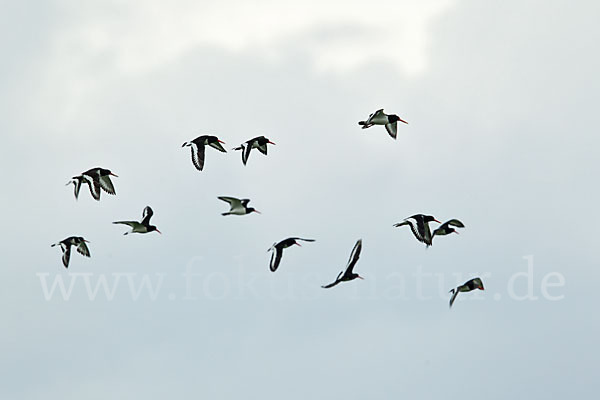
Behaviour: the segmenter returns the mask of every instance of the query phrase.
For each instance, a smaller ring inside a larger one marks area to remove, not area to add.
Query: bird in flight
[[[295,237],[291,237],[293,238],[288,238],[277,243],[274,243],[272,247],[267,250],[272,252],[270,263],[270,270],[275,273],[280,263],[283,254],[283,250],[294,245],[301,246],[298,240],[308,242],[314,242],[314,239],[307,239]]]
[[[226,151],[221,144],[226,144],[215,136],[203,135],[198,137],[191,141],[183,143],[182,147],[189,146],[191,147],[191,156],[193,165],[195,166],[197,170],[202,171],[204,166],[205,158],[205,146],[208,145],[222,152],[226,152]]]
[[[133,229],[124,233],[126,235],[132,233],[146,233],[154,231],[161,233],[156,226],[150,224],[150,220],[153,215],[153,211],[150,206],[146,206],[143,211],[142,218],[141,222],[133,221],[116,221],[112,224],[124,224],[129,226]]]
[[[230,209],[228,212],[222,213],[223,216],[232,215],[245,215],[249,214],[253,212],[260,213],[259,211],[251,207],[247,206],[251,199],[239,199],[232,197],[220,196],[217,198],[230,204]]]
[[[245,166],[247,162],[250,154],[250,152],[253,148],[257,148],[259,151],[265,155],[267,155],[267,144],[276,145],[264,136],[259,136],[249,140],[237,147],[233,148],[233,150],[242,150],[242,161]]]
[[[98,167],[87,170],[81,175],[85,178],[90,188],[90,191],[94,199],[99,201],[100,199],[101,189],[107,193],[112,195],[116,194],[113,184],[109,176],[119,177],[110,171],[110,170]],[[77,183],[75,183],[76,189],[77,191]],[[72,179],[78,178],[77,176]]]
[[[71,250],[71,246],[76,246],[76,250],[82,255],[86,257],[90,257],[90,252],[86,244],[90,242],[81,237],[71,236],[59,242],[52,244],[51,247],[55,246],[60,245],[62,252],[62,261],[65,268],[68,268],[69,263],[70,259]]]
[[[357,262],[359,258],[361,252],[362,246],[362,239],[359,239],[356,243],[352,251],[349,259],[345,271],[341,271],[334,282],[321,287],[324,288],[330,288],[340,283],[341,282],[354,280],[355,278],[365,279],[352,271]]]
[[[434,231],[432,237],[439,236],[447,235],[453,233],[459,234],[459,232],[455,229],[452,227],[464,228],[464,224],[460,221],[456,219],[452,219],[450,220],[445,222],[436,229]]]
[[[449,293],[453,293],[452,294],[449,304],[450,309],[451,308],[456,298],[460,292],[469,292],[473,290],[478,289],[483,291],[484,289],[483,283],[479,277],[476,277],[455,288],[450,290]]]
[[[425,243],[428,248],[432,243],[432,235],[429,227],[429,223],[434,221],[440,223],[440,222],[430,215],[417,214],[403,220],[402,222],[394,224],[393,227],[399,227],[405,225],[410,226],[412,232],[418,241]]]
[[[83,183],[87,183],[89,187],[90,191],[90,192],[95,199],[95,193],[92,188],[92,184],[90,180],[87,179],[82,175],[72,177],[72,179],[65,185],[67,186],[71,184],[75,185],[74,186],[74,195],[77,201],[80,191],[80,189]]]
[[[397,136],[397,122],[399,121],[408,124],[407,122],[401,119],[395,114],[385,114],[381,108],[370,115],[366,121],[359,121],[358,124],[362,126],[362,130],[368,128],[374,125],[384,125],[389,135],[395,140]]]

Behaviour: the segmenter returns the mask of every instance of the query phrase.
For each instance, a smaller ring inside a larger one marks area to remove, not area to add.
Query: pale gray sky
[[[0,397],[14,399],[160,399],[170,397],[295,399],[318,398],[462,398],[469,393],[488,399],[594,397],[599,333],[596,251],[599,193],[593,180],[597,167],[599,5],[592,1],[432,1],[199,2],[195,1],[9,2],[0,13],[0,104],[2,108],[3,226],[4,284],[1,292]],[[204,172],[196,172],[182,143],[201,134],[216,134],[231,147],[262,133],[277,143],[266,157],[254,151],[244,168],[239,152],[218,153],[209,148]],[[394,222],[421,211],[443,220],[459,218],[467,225],[460,235],[438,238],[428,250]],[[84,189],[78,202],[65,184],[71,176],[97,165],[113,170],[117,196],[94,201]],[[362,131],[356,123],[381,106],[408,121],[393,142],[379,126]],[[366,280],[345,283],[327,291],[319,287],[337,277],[358,237],[363,239],[363,253],[356,269]],[[49,245],[72,234],[90,239],[91,260],[73,253],[69,270],[62,268],[59,250]],[[110,221],[139,218],[145,205],[154,207],[153,221],[164,234],[127,235]],[[269,272],[267,247],[289,236],[315,237],[317,242],[286,250],[278,272]],[[262,215],[222,218],[228,206],[215,198],[220,195],[249,197]],[[448,289],[476,275],[482,276],[487,291],[460,295],[452,310],[448,310]],[[47,301],[42,283],[75,282],[68,300],[56,293]],[[90,300],[85,280],[94,287],[101,278],[116,287],[114,298],[101,291]],[[156,287],[156,297],[143,288],[136,301],[130,292],[146,278]],[[534,299],[517,300],[526,294],[528,265]]]

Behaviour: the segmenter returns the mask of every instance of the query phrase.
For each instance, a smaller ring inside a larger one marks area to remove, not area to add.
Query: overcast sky
[[[0,397],[8,399],[257,398],[269,399],[510,398],[594,398],[598,351],[598,253],[598,159],[600,6],[594,1],[240,1],[115,1],[4,2],[0,15],[0,81],[3,236],[0,246],[4,259],[0,339]],[[266,157],[254,150],[244,167],[239,152],[207,150],[204,172],[196,171],[182,143],[202,134],[216,134],[230,148],[261,134],[275,142]],[[467,225],[460,234],[437,238],[428,250],[407,229],[391,226],[414,213],[433,214],[439,220],[458,218]],[[117,194],[94,202],[85,186],[77,202],[66,182],[74,175],[96,166],[112,169]],[[380,107],[410,122],[400,127],[394,142],[381,126],[362,131],[356,123]],[[69,269],[62,267],[60,250],[49,245],[73,234],[90,240],[90,260],[73,252]],[[359,237],[364,247],[355,271],[366,277],[325,290],[319,286],[334,281]],[[314,238],[316,242],[288,249],[276,274],[268,270],[270,244],[290,236]],[[139,219],[146,204],[154,208],[153,222],[164,234],[122,235],[128,228],[111,221]],[[228,206],[216,198],[223,195],[249,198],[262,215],[221,217]],[[486,291],[461,294],[450,311],[448,290],[475,276],[482,276]],[[58,281],[73,287],[68,296],[44,293]],[[88,293],[103,278],[115,293]]]

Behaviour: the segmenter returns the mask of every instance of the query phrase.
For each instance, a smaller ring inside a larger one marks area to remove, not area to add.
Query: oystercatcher
[[[197,170],[202,171],[204,166],[205,156],[205,146],[208,145],[222,152],[227,152],[220,144],[226,144],[215,136],[207,135],[202,135],[191,141],[183,143],[182,147],[189,146],[191,147],[191,156],[193,164]]]
[[[345,271],[341,271],[334,282],[324,286],[320,286],[323,288],[330,288],[340,283],[341,282],[354,280],[355,278],[365,279],[352,271],[359,258],[362,246],[362,239],[359,239],[356,243],[352,251]]]
[[[280,263],[283,254],[283,250],[294,245],[302,246],[297,241],[299,240],[307,242],[314,242],[314,239],[307,239],[295,237],[291,237],[281,241],[278,243],[274,243],[272,247],[267,250],[273,252],[271,257],[270,264],[270,269],[273,273],[276,271]]]
[[[154,231],[161,233],[156,226],[150,224],[150,220],[153,215],[153,211],[150,206],[146,206],[143,211],[142,218],[142,222],[132,221],[116,221],[112,224],[124,224],[130,226],[133,230],[123,233],[126,235],[132,233],[146,233]]]
[[[119,177],[110,171],[110,170],[98,167],[87,170],[82,175],[91,181],[90,185],[90,189],[94,198],[99,201],[100,197],[100,189],[111,195],[115,195],[116,193],[112,182],[109,176]]]
[[[372,113],[366,121],[359,121],[358,124],[362,126],[362,130],[368,128],[374,125],[384,125],[389,135],[394,139],[396,139],[397,133],[397,122],[399,121],[408,124],[407,122],[401,119],[395,114],[385,114],[382,109],[380,109],[373,113]]]
[[[250,199],[239,199],[232,197],[220,196],[217,198],[230,204],[230,211],[221,214],[224,216],[231,215],[246,215],[255,212],[260,214],[260,212],[255,209],[251,207],[247,207],[248,203],[249,203]]]
[[[450,290],[449,293],[453,293],[449,303],[449,307],[451,308],[456,298],[460,292],[469,292],[476,289],[484,290],[483,284],[480,278],[476,277],[455,288]]]
[[[90,188],[90,192],[95,199],[96,199],[95,194],[93,190],[89,180],[88,180],[82,175],[78,175],[80,176],[75,176],[64,186],[67,186],[71,184],[74,184],[74,195],[77,201],[80,190],[82,183],[87,182]]]
[[[259,151],[265,155],[267,155],[267,144],[271,144],[276,145],[264,136],[259,136],[254,138],[253,138],[244,143],[237,147],[233,148],[233,150],[242,150],[242,161],[245,166],[249,157],[250,152],[253,148],[257,148]]]
[[[428,248],[432,243],[432,235],[428,223],[434,221],[440,223],[440,222],[430,215],[417,214],[403,220],[403,222],[397,223],[392,226],[399,227],[405,225],[409,225],[412,232],[418,241],[425,243]]]
[[[464,228],[464,224],[460,221],[456,219],[452,219],[450,220],[445,222],[436,229],[435,229],[433,233],[432,238],[437,235],[438,236],[447,235],[453,233],[459,234],[459,232],[455,230],[455,229],[450,226],[452,226],[460,228]]]
[[[81,237],[71,236],[59,242],[52,244],[51,247],[58,245],[60,245],[62,252],[62,261],[65,268],[68,268],[70,258],[71,250],[71,246],[76,246],[77,252],[86,257],[90,257],[90,252],[86,244],[90,242]]]

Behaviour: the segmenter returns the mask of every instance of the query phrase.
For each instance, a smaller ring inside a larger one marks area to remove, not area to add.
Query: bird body
[[[476,289],[484,290],[483,284],[480,278],[476,277],[455,288],[450,290],[449,293],[453,293],[452,294],[449,304],[449,307],[452,307],[453,303],[460,292],[469,292]]]
[[[272,252],[270,263],[270,270],[275,273],[280,263],[284,249],[288,248],[294,245],[301,246],[298,240],[309,242],[314,242],[314,239],[306,239],[295,237],[291,237],[293,238],[288,238],[277,243],[274,243],[272,247],[267,250]]]
[[[384,125],[389,135],[395,140],[397,136],[397,125],[398,121],[408,124],[407,122],[401,119],[395,114],[385,114],[382,108],[369,115],[371,116],[365,121],[359,121],[358,124],[362,126],[362,130],[368,128],[374,125]]]
[[[236,151],[238,150],[242,150],[242,161],[245,166],[247,162],[250,154],[250,151],[254,148],[258,149],[262,154],[267,155],[267,144],[271,144],[276,145],[264,136],[259,136],[246,141],[239,146],[232,149]]]
[[[226,144],[215,136],[207,135],[203,135],[198,137],[191,141],[183,143],[182,147],[191,146],[191,156],[193,164],[197,170],[202,171],[204,166],[205,160],[205,146],[207,145],[216,149],[222,152],[226,152],[226,151],[221,144]]]
[[[223,216],[232,215],[245,215],[249,214],[253,212],[260,213],[259,211],[251,207],[247,206],[250,200],[251,199],[239,199],[232,197],[220,196],[217,198],[230,204],[230,209],[228,212],[222,213]]]
[[[112,224],[124,224],[130,226],[133,230],[123,233],[126,235],[132,233],[148,233],[154,231],[161,233],[156,226],[150,224],[150,220],[153,215],[153,211],[150,206],[146,206],[143,211],[142,218],[141,222],[135,221],[116,221]]]
[[[365,279],[352,271],[357,262],[359,258],[361,252],[362,246],[362,239],[359,239],[356,243],[352,251],[345,270],[341,271],[338,275],[335,281],[327,285],[322,286],[322,288],[330,288],[342,282],[354,280],[355,278]]]
[[[412,232],[416,239],[421,242],[426,244],[428,248],[432,243],[432,236],[430,228],[428,224],[433,221],[441,223],[432,216],[421,214],[416,214],[403,220],[402,222],[394,224],[394,227],[398,227],[406,225],[410,226]]]
[[[65,268],[68,268],[69,263],[70,259],[71,250],[71,246],[76,246],[77,252],[86,257],[90,257],[90,253],[89,249],[85,243],[90,243],[82,237],[71,236],[59,242],[52,244],[51,247],[59,245],[62,251],[62,261]]]
[[[109,176],[119,177],[110,171],[110,170],[99,167],[97,167],[88,170],[81,175],[86,181],[88,184],[93,198],[98,201],[100,200],[101,189],[102,190],[111,195],[115,195],[116,193],[114,186]],[[79,182],[79,177],[74,177],[73,180],[77,179],[80,187],[82,182]],[[75,183],[76,187],[77,189],[77,183]]]

